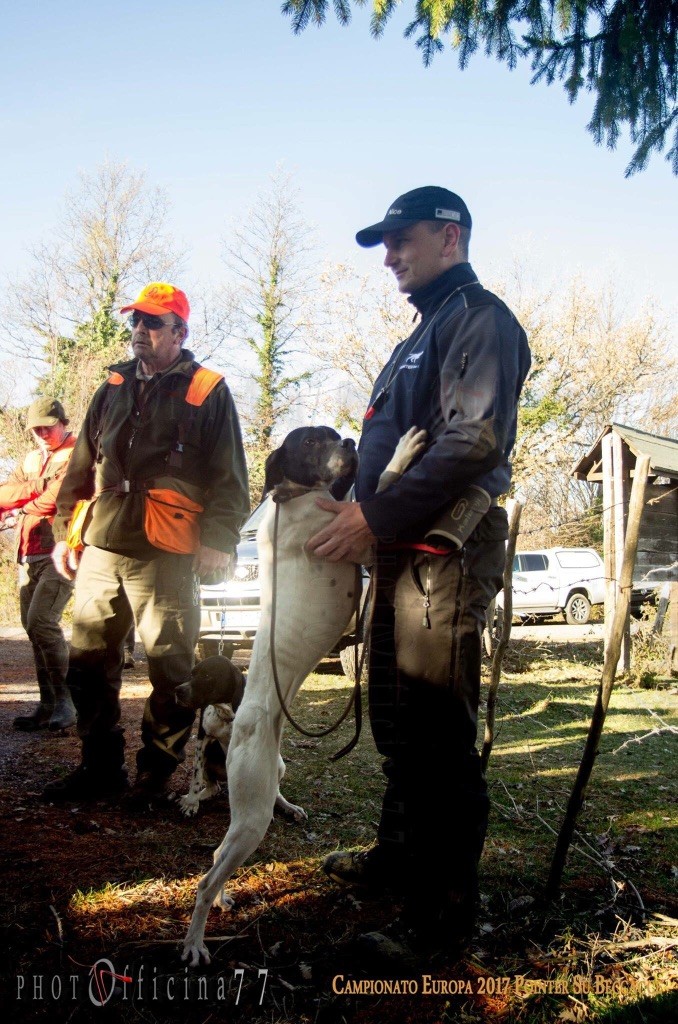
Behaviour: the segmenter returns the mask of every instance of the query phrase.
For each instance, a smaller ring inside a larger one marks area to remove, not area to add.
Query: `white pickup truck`
[[[513,614],[522,619],[563,614],[567,624],[582,625],[589,621],[592,605],[603,604],[605,589],[604,562],[594,549],[555,547],[516,553],[513,566]],[[503,592],[497,596],[497,609],[503,608]]]

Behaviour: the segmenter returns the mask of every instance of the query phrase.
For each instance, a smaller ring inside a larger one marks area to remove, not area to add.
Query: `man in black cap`
[[[68,648],[61,626],[61,616],[73,590],[73,581],[65,580],[56,570],[51,559],[54,543],[52,525],[56,512],[56,500],[77,437],[66,429],[69,421],[60,402],[50,397],[37,399],[28,409],[27,424],[38,446],[29,453],[7,482],[0,486],[0,514],[15,514],[16,557],[20,565],[20,603],[21,621],[32,643],[40,697],[39,703],[31,714],[15,717],[14,728],[24,731],[47,729],[58,731],[73,726],[76,716],[70,693],[65,683],[68,666]]]
[[[412,956],[459,950],[472,934],[478,890],[477,866],[485,838],[489,802],[476,745],[482,635],[487,607],[502,583],[508,517],[495,500],[508,490],[511,474],[509,456],[515,440],[518,399],[531,362],[525,332],[504,303],[481,286],[467,259],[472,219],[462,198],[442,187],[426,186],[399,196],[381,221],[357,233],[357,242],[366,248],[384,243],[386,264],[420,316],[412,336],[398,345],[376,382],[363,425],[355,503],[318,502],[337,514],[333,522],[309,541],[309,549],[330,560],[356,559],[367,542],[377,546],[377,583],[369,662],[369,702],[373,736],[384,761],[386,784],[376,844],[361,853],[338,851],[325,859],[325,872],[339,883],[396,891],[404,897],[403,918],[381,932],[369,932],[358,940],[365,957],[406,963]],[[377,495],[377,482],[399,439],[413,425],[428,431],[429,446],[396,483]],[[467,518],[469,485],[482,502],[476,515]],[[467,526],[460,533],[455,527],[460,517]]]

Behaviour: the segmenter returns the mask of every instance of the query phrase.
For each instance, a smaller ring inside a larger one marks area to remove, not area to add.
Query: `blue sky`
[[[577,268],[593,280],[612,271],[632,306],[650,292],[675,316],[676,232],[678,225],[678,183],[662,156],[654,157],[647,172],[625,181],[623,173],[632,151],[625,140],[614,153],[596,146],[585,128],[592,105],[588,96],[571,107],[560,85],[529,86],[529,67],[513,71],[479,54],[462,73],[449,49],[425,70],[412,42],[402,38],[410,0],[377,42],[368,35],[368,10],[356,9],[351,26],[341,29],[331,13],[325,26],[295,37],[276,0],[197,0],[193,3],[149,0],[23,0],[4,9],[0,58],[2,159],[0,163],[0,275],[15,275],[25,265],[27,245],[50,235],[64,191],[108,157],[146,171],[149,182],[166,188],[171,204],[169,226],[185,245],[190,278],[218,277],[220,243],[233,219],[243,215],[280,161],[295,175],[303,213],[316,227],[321,250],[330,258],[373,267],[382,257],[357,250],[354,231],[380,218],[397,194],[423,184],[444,184],[463,195],[474,217],[472,260],[482,278],[520,252],[530,254],[545,275],[564,275]]]

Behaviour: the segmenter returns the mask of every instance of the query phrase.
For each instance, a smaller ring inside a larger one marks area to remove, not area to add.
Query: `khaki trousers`
[[[83,749],[118,752],[119,748],[112,736],[120,733],[120,695],[124,657],[124,642],[134,622],[146,652],[152,692],[145,705],[141,729],[142,747],[137,754],[137,768],[169,776],[182,759],[195,713],[175,704],[174,688],[190,678],[199,628],[199,582],[192,568],[193,556],[161,552],[145,561],[90,547],[85,548],[76,579],[73,634],[68,681],[78,713],[78,735],[89,740]]]

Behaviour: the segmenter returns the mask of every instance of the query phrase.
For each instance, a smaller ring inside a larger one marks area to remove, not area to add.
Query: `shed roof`
[[[602,441],[605,436],[614,430],[623,440],[636,458],[641,455],[650,455],[650,471],[656,475],[664,475],[678,478],[678,439],[665,437],[640,430],[636,428],[616,423],[606,425],[593,446],[572,469],[571,475],[577,479],[592,480],[602,479]]]

